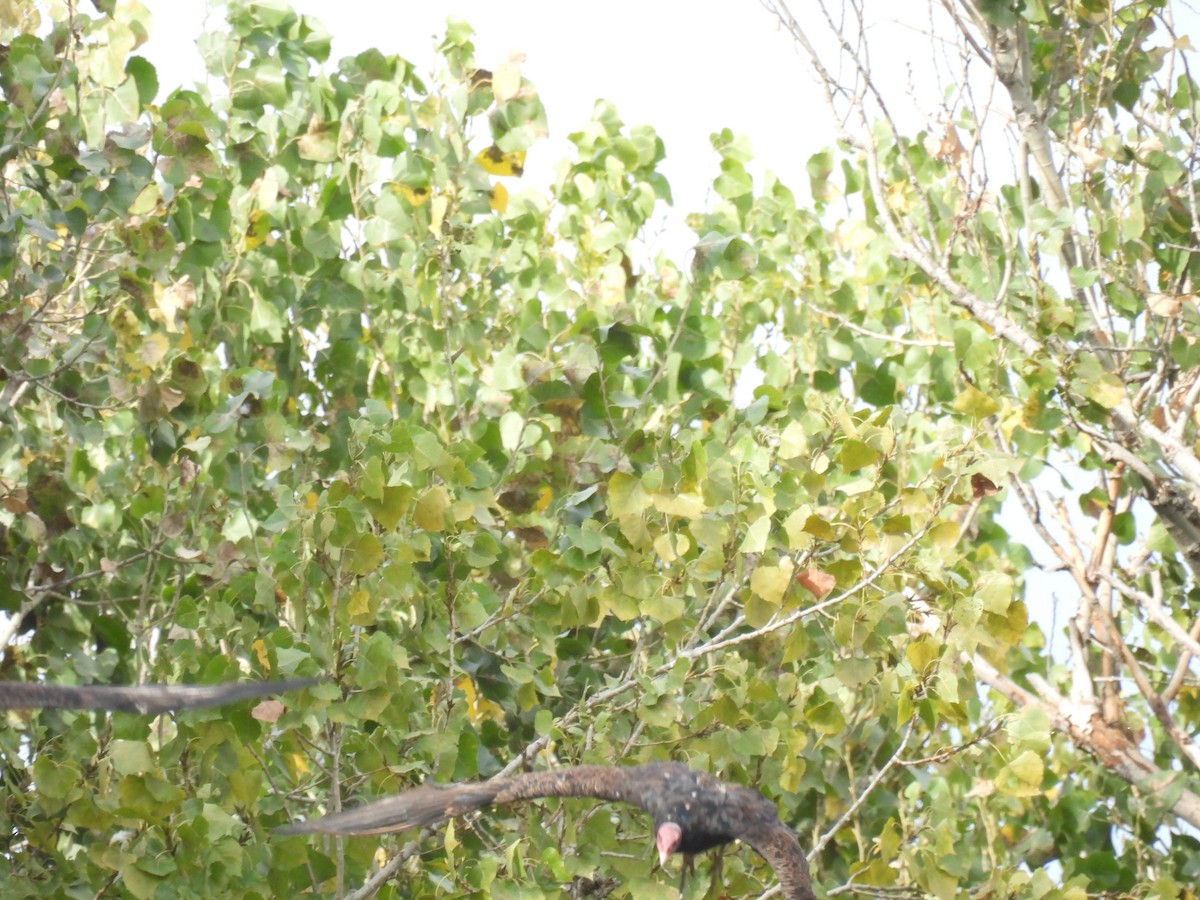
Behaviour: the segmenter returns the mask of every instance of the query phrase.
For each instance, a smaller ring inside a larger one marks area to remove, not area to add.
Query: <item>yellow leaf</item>
[[[450,819],[445,830],[444,839],[444,847],[448,861],[449,861],[452,868],[454,863],[454,855],[455,851],[459,845],[455,832],[455,824],[454,819]]]
[[[357,617],[370,615],[369,592],[365,590],[358,590],[352,594],[347,607],[347,611],[351,617]]]
[[[315,512],[319,498],[315,492],[310,491],[305,495],[304,506],[310,512]]]
[[[750,583],[751,591],[762,600],[774,606],[779,606],[782,602],[793,575],[794,563],[789,559],[785,558],[777,565],[770,565],[760,564],[751,575]]]
[[[695,493],[687,493],[673,494],[660,493],[653,496],[653,504],[656,509],[665,514],[678,516],[686,518],[698,518],[704,513],[705,507],[702,497]]]
[[[264,641],[259,639],[252,642],[252,647],[261,666],[268,671],[271,669],[269,656]]]
[[[794,511],[784,520],[783,527],[788,539],[788,547],[793,550],[801,550],[806,548],[811,544],[813,539],[812,535],[805,530],[805,526],[810,514],[806,508],[801,508]]]
[[[966,413],[977,419],[992,415],[1000,409],[999,403],[990,395],[983,392],[973,385],[969,383],[964,390],[956,397],[953,406],[956,411]]]
[[[833,541],[837,537],[834,529],[830,523],[815,514],[811,514],[805,519],[803,530],[818,540]]]
[[[195,288],[188,275],[184,275],[182,279],[164,289],[156,282],[154,286],[154,304],[156,308],[149,309],[150,318],[165,325],[167,331],[171,333],[179,333],[181,329],[179,324],[180,314],[194,306],[196,295]]]
[[[463,675],[455,680],[455,687],[462,691],[467,703],[467,715],[472,724],[479,725],[486,721],[503,722],[505,717],[502,708],[495,702],[479,696],[475,684],[469,676]]]
[[[157,183],[151,182],[144,187],[135,198],[126,213],[131,216],[146,216],[153,212],[159,204],[162,198]],[[60,225],[60,235],[65,236],[65,229]]]
[[[307,773],[309,769],[308,759],[305,754],[298,752],[286,753],[284,757],[287,766],[294,778],[297,778]]]
[[[395,187],[411,206],[418,207],[427,202],[431,194],[431,189],[427,186],[412,187],[402,184],[397,184]]]
[[[508,203],[508,193],[506,188],[500,182],[494,185],[489,193],[489,203],[492,209],[497,212],[502,214],[506,211]]]
[[[746,529],[746,533],[739,548],[741,553],[763,553],[770,531],[771,521],[769,516],[760,516]]]
[[[502,176],[521,176],[523,173],[526,154],[524,150],[505,152],[493,144],[476,155],[476,162],[486,171],[490,174]]]
[[[923,636],[919,639],[910,643],[906,648],[905,653],[906,658],[918,676],[923,676],[927,670],[936,660],[939,654],[939,647],[937,642],[927,636]]]
[[[450,506],[450,498],[445,486],[437,485],[427,490],[417,502],[414,511],[414,520],[417,526],[427,531],[441,532],[445,527],[445,512]]]
[[[1032,751],[1026,750],[1000,770],[995,780],[1000,790],[1014,796],[1031,796],[1039,794],[1044,770],[1043,760]]]
[[[944,521],[930,528],[928,533],[930,538],[938,547],[943,548],[954,546],[959,540],[961,533],[961,526],[955,521]]]
[[[639,479],[627,473],[617,472],[609,479],[607,496],[609,511],[614,517],[619,519],[628,516],[638,516],[650,506],[652,501]]]
[[[682,534],[664,534],[654,540],[653,546],[657,554],[663,562],[670,563],[674,561],[689,550],[691,545],[687,536]]]
[[[1127,397],[1124,385],[1118,377],[1103,372],[1100,377],[1088,386],[1086,395],[1106,409],[1111,409],[1121,403]]]
[[[808,449],[808,439],[803,425],[796,421],[792,421],[785,428],[780,436],[778,453],[781,459],[792,459],[806,454]]]
[[[69,229],[64,224],[59,224],[55,226],[55,230],[59,237],[65,239],[69,233]],[[47,245],[50,250],[57,251],[61,251],[65,246],[64,241],[50,241]]]
[[[431,208],[431,221],[429,227],[430,233],[436,238],[442,238],[443,225],[449,206],[449,198],[443,194],[434,199]]]
[[[247,228],[244,236],[243,247],[244,251],[251,251],[262,245],[267,240],[270,230],[270,222],[266,212],[262,210],[253,210],[250,214]]]

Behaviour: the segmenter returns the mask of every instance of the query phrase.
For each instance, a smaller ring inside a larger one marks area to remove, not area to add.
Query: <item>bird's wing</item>
[[[400,831],[408,828],[435,824],[444,819],[460,816],[490,804],[502,783],[509,779],[502,779],[491,782],[459,784],[440,786],[428,784],[386,799],[349,810],[285,826],[278,831],[283,835],[318,833],[349,835],[370,835]]]
[[[434,824],[444,819],[457,817],[495,803],[507,803],[553,796],[576,796],[628,802],[641,805],[639,779],[629,774],[638,770],[596,766],[581,766],[525,773],[480,783],[466,783],[443,786],[426,785],[365,806],[286,826],[279,830],[281,834],[323,833],[349,835],[379,834]]]
[[[737,836],[749,845],[771,865],[782,889],[782,896],[788,900],[816,900],[813,889],[806,858],[793,832],[780,822],[763,822],[752,825]]]
[[[548,797],[583,797],[628,803],[645,808],[645,794],[649,785],[645,767],[573,766],[519,774],[506,780],[493,802],[510,802]]]
[[[153,715],[169,710],[213,707],[252,697],[289,691],[316,684],[316,679],[293,679],[289,680],[257,682],[253,681],[206,685],[157,685],[153,684],[124,686],[94,685],[81,686],[0,681],[0,708],[43,708],[122,711]]]

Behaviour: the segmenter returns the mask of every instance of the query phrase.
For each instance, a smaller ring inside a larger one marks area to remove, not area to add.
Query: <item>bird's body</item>
[[[298,689],[316,684],[316,679],[295,679],[278,681],[256,681],[203,685],[69,685],[0,681],[0,709],[42,708],[119,711],[147,714],[155,714],[171,710],[213,707],[248,698]]]
[[[678,763],[654,763],[632,767],[581,766],[520,774],[487,782],[441,786],[427,785],[363,807],[288,826],[281,833],[379,834],[434,824],[490,805],[547,797],[586,797],[633,804],[652,815],[660,858],[675,852],[686,854],[698,853],[738,839],[748,843],[773,866],[787,900],[813,900],[814,895],[805,857],[793,833],[779,821],[776,807],[755,789],[727,783]]]

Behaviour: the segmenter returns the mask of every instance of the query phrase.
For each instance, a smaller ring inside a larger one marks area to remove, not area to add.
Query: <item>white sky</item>
[[[805,164],[811,155],[834,144],[833,128],[805,60],[758,0],[613,0],[592,4],[555,0],[429,0],[423,3],[377,0],[289,0],[293,9],[319,19],[334,37],[330,64],[370,47],[404,56],[426,74],[440,67],[434,49],[451,14],[474,26],[478,63],[492,69],[514,51],[526,54],[523,73],[534,83],[547,110],[551,136],[529,152],[524,186],[546,187],[557,163],[570,153],[566,136],[588,122],[596,98],[612,100],[627,125],[651,124],[665,141],[667,157],[661,168],[671,184],[675,203],[664,224],[661,247],[679,263],[694,239],[682,224],[687,213],[704,210],[718,161],[708,137],[723,127],[750,138],[756,159],[752,174],[769,168],[802,198],[809,194]],[[904,133],[913,133],[937,120],[947,85],[960,75],[925,34],[930,29],[930,0],[880,0],[866,3],[867,14],[879,17],[870,27],[873,77],[888,88],[890,111]],[[205,74],[194,41],[207,28],[224,28],[225,11],[220,4],[206,0],[142,0],[154,16],[150,42],[138,50],[156,66],[163,92],[201,80]],[[1200,16],[1184,2],[1174,4],[1180,32],[1193,34],[1200,47]],[[820,45],[827,64],[837,65],[823,22],[812,22],[809,37]],[[816,10],[810,0],[790,0],[797,17]]]
[[[679,262],[691,240],[682,225],[685,214],[706,208],[708,188],[719,169],[708,136],[724,128],[750,137],[756,158],[753,173],[769,168],[802,197],[807,195],[805,164],[812,154],[833,144],[833,132],[815,85],[790,39],[756,0],[696,0],[687,4],[652,0],[614,0],[588,5],[557,0],[523,0],[518,4],[484,0],[414,3],[366,0],[291,0],[292,8],[321,20],[334,38],[331,62],[372,47],[404,56],[426,73],[439,66],[434,49],[449,15],[459,16],[474,26],[478,64],[492,69],[513,51],[525,53],[524,74],[534,83],[547,110],[551,137],[530,151],[525,184],[546,187],[557,162],[570,153],[566,136],[589,121],[595,99],[612,100],[627,125],[651,124],[664,140],[668,157],[661,168],[671,184],[675,203],[668,220],[664,248]],[[163,92],[203,79],[203,72],[194,40],[206,27],[223,28],[225,11],[202,0],[142,0],[155,16],[150,41],[137,51],[155,64]],[[925,0],[894,0],[882,8],[919,23],[927,16]],[[928,109],[910,120],[914,128],[922,127],[940,103],[940,90],[930,89]],[[920,46],[927,68],[930,44],[919,34],[902,28],[904,47]],[[793,0],[794,11],[801,12],[808,0]]]

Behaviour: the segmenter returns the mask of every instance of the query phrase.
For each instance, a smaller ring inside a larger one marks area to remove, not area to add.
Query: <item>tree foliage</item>
[[[201,38],[210,88],[165,90],[137,49],[148,25],[135,3],[38,24],[33,3],[13,4],[0,57],[3,205],[0,233],[0,472],[4,677],[86,682],[185,681],[327,674],[329,682],[279,704],[156,719],[57,712],[10,716],[1,732],[5,892],[126,896],[551,896],[614,876],[613,896],[675,896],[649,851],[648,823],[632,812],[553,802],[456,823],[437,834],[327,841],[270,837],[280,823],[372,799],[421,781],[482,778],[523,767],[678,759],[764,790],[812,853],[817,882],[906,895],[1075,897],[1103,892],[1175,897],[1198,880],[1195,804],[1197,530],[1195,89],[1160,3],[1061,10],[1030,2],[963,6],[952,20],[1012,99],[1014,132],[1033,162],[1024,180],[992,185],[978,171],[980,119],[965,102],[937,140],[899,134],[864,61],[848,57],[864,89],[843,93],[816,55],[845,143],[811,160],[811,205],[771,176],[753,180],[747,140],[721,132],[713,209],[692,216],[697,248],[688,266],[643,252],[643,226],[670,196],[659,137],[599,102],[548,196],[520,188],[520,169],[545,132],[545,111],[515,62],[480,69],[465,23],[448,22],[435,78],[377,49],[333,63],[321,24],[272,3],[230,5],[228,30]],[[1002,498],[1020,503],[1078,583],[1068,659],[1053,658],[1026,608],[1027,540],[995,522]],[[687,882],[685,896],[750,895],[774,883],[761,859],[735,851]],[[1079,468],[1057,485],[1034,477],[1066,459]],[[747,402],[734,402],[751,370],[763,379]],[[802,28],[777,4],[782,22],[811,50]]]

